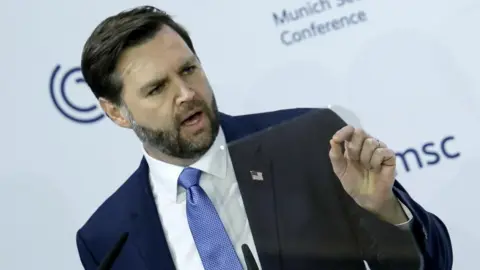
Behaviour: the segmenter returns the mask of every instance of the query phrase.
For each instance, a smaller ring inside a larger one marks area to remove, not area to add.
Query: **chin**
[[[194,135],[194,138],[192,138],[189,140],[193,146],[198,149],[206,149],[205,151],[209,149],[213,143],[215,138],[214,138],[212,133],[210,132],[203,132],[197,135]]]

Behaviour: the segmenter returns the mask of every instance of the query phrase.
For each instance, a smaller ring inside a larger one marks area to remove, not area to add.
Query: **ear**
[[[108,117],[116,124],[121,127],[126,128],[131,128],[131,124],[129,120],[123,112],[122,114],[122,109],[118,106],[114,104],[110,101],[104,98],[99,98],[99,102],[101,107]]]

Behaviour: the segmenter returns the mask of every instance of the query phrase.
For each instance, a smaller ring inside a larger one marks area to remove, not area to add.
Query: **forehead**
[[[193,53],[183,39],[174,30],[165,25],[153,38],[141,44],[126,50],[121,56],[118,62],[116,70],[121,76],[125,84],[140,84],[152,79],[154,77],[163,76],[172,70],[178,69],[182,64],[193,56]]]

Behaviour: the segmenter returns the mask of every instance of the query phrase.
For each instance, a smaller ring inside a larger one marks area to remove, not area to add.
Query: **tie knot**
[[[186,167],[180,174],[178,182],[183,188],[188,189],[191,187],[199,184],[199,180],[201,175],[201,171],[197,169],[189,167]]]

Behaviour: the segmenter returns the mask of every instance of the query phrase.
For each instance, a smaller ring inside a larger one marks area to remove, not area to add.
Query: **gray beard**
[[[133,116],[126,106],[127,105],[122,105],[125,117],[129,120],[133,130],[141,142],[149,146],[166,155],[182,159],[192,159],[200,157],[206,153],[213,143],[219,131],[219,117],[218,108],[215,99],[213,99],[211,110],[199,101],[190,103],[188,109],[196,108],[200,105],[203,111],[208,118],[211,124],[210,136],[206,141],[199,143],[195,143],[185,139],[180,134],[180,124],[178,120],[174,119],[172,128],[168,130],[156,130],[140,125],[134,120]]]

